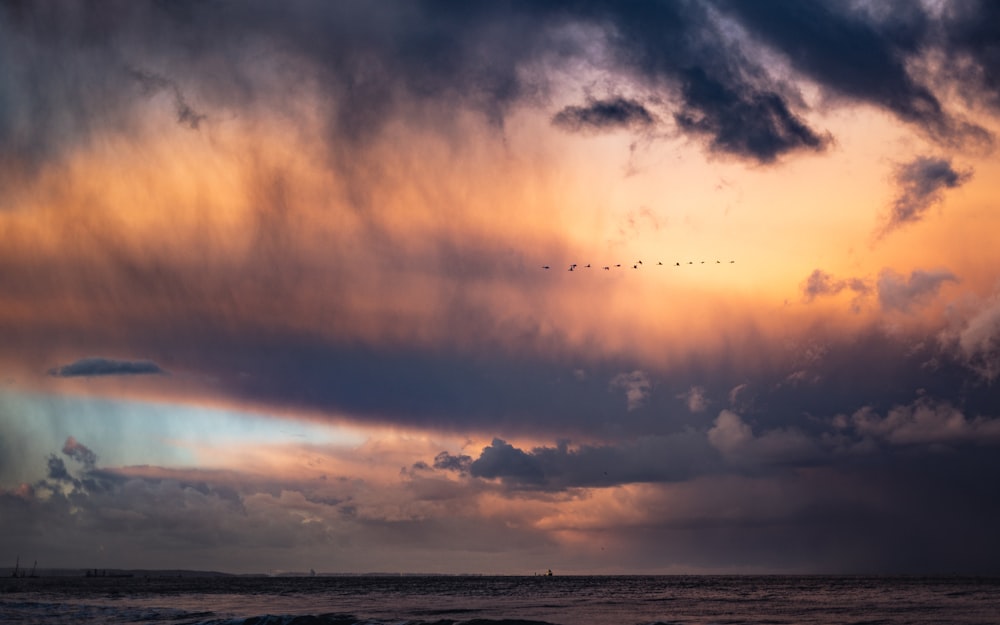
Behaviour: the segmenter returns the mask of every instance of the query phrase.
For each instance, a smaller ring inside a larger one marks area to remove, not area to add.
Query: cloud
[[[666,435],[649,435],[602,445],[585,445],[571,446],[567,440],[555,446],[538,446],[527,452],[496,438],[470,466],[470,475],[475,478],[498,479],[510,489],[552,492],[591,487],[608,487],[628,484],[678,482],[718,471],[720,466],[703,433],[689,429]]]
[[[710,137],[709,147],[712,151],[749,157],[763,163],[771,163],[785,153],[797,150],[823,151],[831,139],[813,131],[804,121],[792,113],[784,99],[778,93],[750,91],[739,93],[706,74],[702,68],[695,68],[683,73],[682,91],[688,107],[673,116],[675,121],[684,132]]]
[[[640,370],[636,370],[629,373],[621,373],[612,378],[609,384],[610,389],[622,390],[625,392],[627,407],[629,411],[637,409],[644,405],[652,391],[652,384],[647,374]]]
[[[82,464],[86,470],[90,470],[94,469],[96,465],[97,457],[95,453],[87,447],[77,441],[74,437],[70,436],[67,439],[62,449],[62,453]]]
[[[441,451],[434,459],[433,464],[433,468],[437,469],[460,472],[464,473],[469,471],[472,463],[472,457],[463,454],[457,455],[452,455],[445,451]]]
[[[754,434],[752,428],[736,413],[730,410],[722,410],[707,433],[708,441],[716,449],[730,462],[738,466],[763,466],[781,464],[809,464],[821,457],[821,451],[817,444],[805,434],[792,428],[771,429],[758,436]]]
[[[982,305],[960,324],[958,329],[950,333],[945,333],[945,337],[953,341],[955,350],[966,365],[974,370],[991,383],[1000,375],[1000,297],[994,296]]]
[[[943,24],[944,72],[968,100],[983,102],[995,110],[1000,110],[1000,48],[995,44],[1000,38],[1000,7],[989,0],[971,0],[965,2],[949,3],[943,13],[945,19]]]
[[[919,270],[913,270],[908,278],[889,269],[885,269],[881,272],[877,281],[878,301],[883,310],[890,311],[908,312],[915,306],[919,306],[925,304],[935,296],[943,283],[948,282],[958,282],[958,278],[949,271],[942,269],[929,271]]]
[[[807,278],[802,287],[803,294],[807,302],[811,302],[818,297],[835,295],[846,289],[850,290],[861,296],[867,295],[871,290],[871,286],[864,280],[859,278],[838,279],[823,270],[815,269]]]
[[[813,2],[806,4],[791,2],[758,3],[723,0],[717,4],[740,21],[750,34],[781,54],[791,65],[833,96],[872,104],[890,111],[900,119],[916,126],[935,139],[946,143],[959,142],[965,139],[988,142],[991,136],[983,128],[958,120],[947,112],[929,83],[911,73],[906,60],[919,56],[935,39],[927,12],[919,5],[907,4],[899,9],[876,12],[838,2]]]
[[[198,130],[201,123],[207,116],[199,113],[190,106],[176,82],[151,72],[133,70],[132,75],[140,85],[144,95],[151,95],[160,91],[169,90],[173,94],[176,113],[178,123],[187,127],[192,130]]]
[[[687,392],[677,395],[677,398],[684,399],[689,410],[694,413],[704,412],[711,403],[706,396],[706,392],[703,386],[692,386]]]
[[[879,12],[844,3],[748,3],[719,0],[709,3],[517,3],[502,7],[487,3],[458,9],[451,3],[391,4],[375,8],[356,1],[290,11],[256,2],[235,4],[198,3],[181,8],[134,2],[126,6],[52,12],[33,6],[6,10],[0,23],[7,101],[0,118],[0,148],[8,163],[25,163],[32,170],[108,132],[126,134],[142,125],[143,114],[165,103],[173,122],[199,131],[219,120],[271,109],[295,119],[302,105],[283,96],[289,91],[315,91],[330,158],[350,170],[345,143],[357,149],[401,116],[413,115],[443,134],[453,133],[454,111],[472,111],[500,134],[512,109],[542,107],[563,77],[584,71],[611,73],[617,82],[673,106],[677,130],[705,141],[711,151],[766,164],[788,153],[824,151],[832,138],[808,125],[802,95],[775,71],[767,55],[777,51],[795,70],[835,97],[874,104],[944,140],[966,133],[987,134],[948,115],[929,81],[908,69],[927,50],[944,49],[975,89],[968,96],[996,102],[995,54],[986,22],[995,11],[988,3],[965,3],[944,13],[943,33],[935,32],[925,9],[908,3],[904,10]],[[637,100],[616,96],[568,107],[556,114],[557,124],[575,130],[649,126],[654,116]]]
[[[154,362],[143,360],[133,361],[113,359],[98,357],[91,357],[78,360],[70,364],[48,370],[49,375],[56,377],[91,377],[129,375],[150,375],[163,374],[167,373]]]
[[[972,178],[972,170],[957,170],[953,168],[950,159],[921,156],[908,163],[899,165],[894,177],[899,192],[894,200],[887,220],[880,230],[879,236],[884,236],[906,225],[919,222],[930,207],[942,201],[944,189],[958,188]]]
[[[484,448],[479,458],[472,462],[469,469],[472,476],[491,479],[499,478],[521,484],[542,484],[546,478],[538,461],[532,456],[501,439],[495,438],[489,447]]]
[[[553,116],[552,124],[567,131],[578,132],[592,131],[596,132],[620,129],[633,129],[651,126],[655,123],[654,117],[640,102],[619,96],[601,100],[591,98],[585,106],[567,106]]]
[[[940,402],[924,397],[911,404],[894,406],[883,417],[868,407],[860,409],[851,416],[851,422],[855,430],[862,436],[870,436],[895,445],[916,445],[962,443],[972,442],[982,444],[1000,442],[1000,419],[981,417],[970,420],[959,410],[947,402]]]
[[[46,478],[57,481],[62,481],[70,482],[74,481],[67,469],[64,461],[53,454],[48,457],[47,462],[48,470]]]

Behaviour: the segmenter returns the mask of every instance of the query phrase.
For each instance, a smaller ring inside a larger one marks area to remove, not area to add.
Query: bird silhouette
[[[572,263],[568,265],[567,271],[574,271],[579,267],[588,268],[597,267],[591,263],[580,265],[577,263]],[[606,265],[600,267],[608,272],[612,267],[619,268],[623,266],[620,262],[613,265]],[[643,260],[637,260],[632,266],[633,269],[639,269],[643,264]],[[540,267],[544,270],[550,270],[552,266],[547,264]],[[686,264],[679,261],[675,261],[674,266],[679,267]],[[687,265],[691,265],[696,264],[696,261],[686,261]],[[657,261],[656,265],[661,267],[665,264],[661,261]],[[722,264],[722,259],[716,259],[715,264]],[[705,264],[710,261],[697,261],[698,264]],[[728,264],[735,264],[736,260],[729,260]]]

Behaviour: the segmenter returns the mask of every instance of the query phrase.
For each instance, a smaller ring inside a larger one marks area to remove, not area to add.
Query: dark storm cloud
[[[711,149],[764,163],[796,148],[820,149],[826,141],[795,114],[780,89],[763,79],[759,66],[732,44],[700,3],[513,3],[509,4],[441,2],[304,4],[297,11],[267,2],[236,4],[196,3],[178,8],[160,4],[128,3],[61,12],[34,5],[5,10],[0,28],[6,43],[9,83],[3,90],[6,104],[0,111],[0,134],[6,154],[18,160],[33,153],[35,162],[55,156],[62,147],[86,142],[104,131],[127,131],[135,122],[134,108],[160,92],[172,97],[177,122],[198,130],[202,121],[264,106],[282,111],[284,95],[308,77],[328,98],[326,117],[333,152],[344,139],[354,144],[378,131],[386,121],[422,104],[435,103],[424,116],[445,129],[457,108],[477,111],[495,128],[502,130],[507,113],[516,105],[543,106],[549,94],[549,72],[562,70],[566,60],[589,60],[593,47],[566,27],[577,25],[597,28],[612,51],[609,69],[662,95],[679,94],[682,105],[676,118],[682,130],[707,139]],[[575,128],[650,125],[653,116],[639,103],[625,98],[610,98],[557,112],[559,123]],[[268,63],[295,64],[296,71],[275,76]]]
[[[479,458],[470,464],[470,474],[475,477],[492,478],[501,478],[521,484],[541,485],[545,479],[545,474],[539,462],[531,455],[496,437],[489,447],[484,448]]]
[[[745,2],[722,0],[719,5],[738,18],[754,37],[783,53],[792,66],[833,94],[876,105],[889,110],[902,120],[916,125],[935,138],[948,142],[970,137],[986,140],[989,134],[983,129],[957,120],[947,112],[930,87],[911,75],[907,67],[908,61],[919,56],[928,44],[930,30],[929,17],[920,3],[896,1],[884,10],[869,12],[846,3],[824,1],[803,3],[790,0],[776,0],[764,2]]]
[[[583,15],[592,15],[609,29],[608,41],[617,69],[634,77],[641,83],[677,98],[679,105],[673,116],[679,130],[696,138],[704,138],[709,150],[761,163],[770,163],[787,153],[803,149],[813,151],[823,150],[829,138],[812,129],[794,111],[786,87],[767,77],[763,67],[726,32],[705,3],[686,2],[633,4],[619,3],[587,5]]]
[[[47,479],[58,481],[63,481],[72,482],[73,480],[67,469],[64,461],[53,454],[48,457],[47,462],[48,470],[47,475]]]
[[[960,90],[970,102],[981,102],[1000,112],[1000,5],[990,0],[959,0],[944,5],[943,42],[945,50],[945,70],[954,80]]]
[[[89,377],[131,375],[157,375],[166,373],[160,366],[153,362],[144,360],[134,361],[122,360],[99,357],[89,357],[74,362],[70,364],[48,370],[49,375],[56,377]]]
[[[445,1],[372,3],[352,2],[281,5],[265,2],[164,4],[143,2],[53,7],[37,3],[6,5],[0,16],[5,80],[0,85],[0,152],[12,163],[30,166],[54,157],[63,147],[88,141],[106,131],[126,132],[136,123],[135,107],[162,92],[171,98],[176,121],[197,131],[204,121],[254,109],[291,112],[284,96],[308,82],[325,95],[331,154],[376,133],[388,120],[430,103],[422,118],[446,129],[456,109],[473,110],[501,132],[510,110],[521,105],[541,107],[548,101],[551,75],[583,61],[676,106],[673,116],[679,131],[704,140],[710,150],[765,164],[797,150],[822,151],[831,138],[810,126],[801,115],[803,104],[795,88],[770,75],[754,44],[736,36],[719,14],[736,20],[751,37],[784,55],[792,66],[833,95],[876,105],[944,140],[985,131],[953,119],[927,82],[908,73],[908,63],[935,46],[954,53],[986,97],[997,101],[996,48],[988,18],[997,12],[991,3],[963,3],[947,11],[943,36],[934,29],[919,3],[901,3],[886,11],[867,11],[843,2],[558,2],[466,3]],[[557,111],[555,123],[573,129],[650,126],[654,116],[635,99],[611,97]],[[577,25],[598,37],[583,38]]]
[[[434,457],[433,468],[459,472],[465,472],[469,471],[472,462],[472,458],[466,455],[452,455],[445,451],[443,451]]]
[[[567,106],[556,114],[551,120],[554,125],[569,131],[604,131],[620,129],[632,129],[646,127],[654,124],[655,120],[651,113],[639,102],[621,97],[602,100],[591,99],[586,106]]]
[[[943,190],[957,188],[972,178],[972,170],[959,171],[953,168],[950,159],[921,156],[908,163],[900,165],[893,176],[899,193],[893,202],[890,215],[880,234],[885,235],[903,226],[920,221],[929,208],[942,200]]]
[[[682,92],[688,107],[675,115],[675,121],[681,129],[689,133],[708,137],[713,151],[744,156],[767,164],[783,154],[798,149],[823,150],[830,139],[812,130],[807,124],[791,112],[785,99],[779,93],[750,91],[742,93],[710,76],[701,67],[685,70],[682,76]]]
[[[527,452],[499,439],[494,439],[490,446],[483,449],[480,456],[472,462],[469,473],[473,478],[499,479],[505,486],[516,489],[559,491],[571,488],[602,487],[634,483],[678,482],[721,470],[718,454],[712,449],[703,433],[688,430],[669,436],[647,436],[613,445],[584,445],[572,447],[565,441],[553,447],[536,447]]]

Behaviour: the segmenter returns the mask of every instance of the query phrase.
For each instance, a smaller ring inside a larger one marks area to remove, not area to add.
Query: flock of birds
[[[613,268],[621,268],[623,264],[617,264],[613,265],[606,265],[601,268],[604,270],[610,271]],[[639,269],[643,264],[643,260],[639,260],[631,266],[634,269]],[[580,265],[574,263],[569,265],[568,271],[575,271]],[[545,270],[551,270],[551,265],[543,265],[541,268]],[[588,264],[582,266],[583,269],[588,269],[593,267],[589,262]],[[682,266],[682,262],[675,262],[674,266],[678,267]],[[696,264],[694,261],[687,261],[686,265],[692,265]],[[714,264],[723,264],[721,260],[716,260]],[[727,264],[734,264],[736,260],[730,260]],[[657,262],[657,266],[663,266],[664,262]],[[706,264],[706,261],[700,261],[698,264]]]

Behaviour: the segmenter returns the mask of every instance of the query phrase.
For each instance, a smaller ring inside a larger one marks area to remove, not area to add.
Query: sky
[[[9,2],[0,8],[0,558],[48,567],[201,569],[233,572],[624,573],[1000,573],[1000,136],[1000,4],[986,1],[548,1],[206,2]]]

